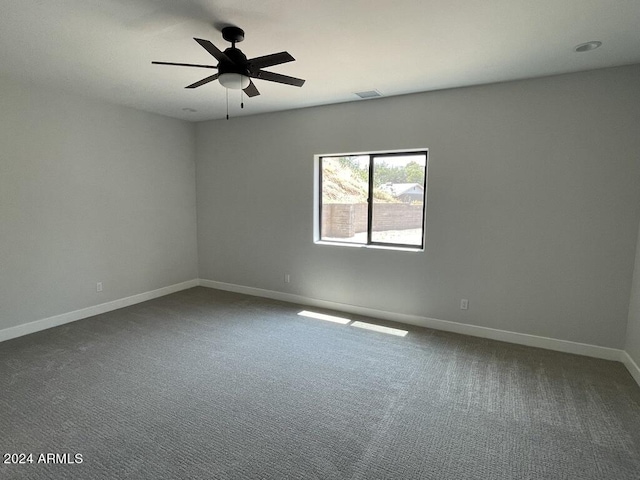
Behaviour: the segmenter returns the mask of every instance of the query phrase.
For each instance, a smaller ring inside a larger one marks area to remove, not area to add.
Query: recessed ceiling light
[[[576,52],[580,53],[590,51],[596,49],[602,45],[602,42],[598,41],[591,41],[577,45],[574,49]]]

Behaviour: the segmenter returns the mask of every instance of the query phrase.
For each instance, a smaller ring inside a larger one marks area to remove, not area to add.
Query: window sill
[[[423,252],[425,248],[415,247],[389,246],[387,245],[371,245],[345,242],[325,241],[321,240],[317,240],[313,243],[317,245],[342,247],[359,248],[382,250],[386,250],[406,252]]]

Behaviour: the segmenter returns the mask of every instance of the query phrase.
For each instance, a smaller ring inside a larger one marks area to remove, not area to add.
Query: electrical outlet
[[[288,273],[284,275],[284,282],[286,283],[290,283],[290,273],[289,275]]]
[[[460,304],[460,309],[465,310],[467,310],[469,307],[469,303],[468,299],[461,299]]]
[[[102,282],[97,282],[96,287],[96,291],[98,292],[102,292],[103,290],[103,286]]]

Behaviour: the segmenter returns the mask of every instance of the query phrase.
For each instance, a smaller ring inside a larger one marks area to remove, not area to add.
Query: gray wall
[[[194,135],[193,126],[187,123],[141,112],[0,79],[0,329],[102,303],[197,278]],[[103,281],[104,291],[97,294],[95,284]]]
[[[640,230],[639,233],[638,243],[636,251],[635,264],[632,286],[632,288],[629,311],[627,334],[625,350],[631,357],[637,365],[640,365]]]
[[[297,294],[326,300],[616,348],[624,347],[640,209],[640,65],[577,74],[351,103],[198,124],[196,137],[199,270],[201,278]],[[430,150],[426,252],[414,253],[313,245],[313,154],[398,149],[427,146]],[[469,311],[459,310],[460,297],[470,300]],[[291,284],[283,283],[283,273],[291,273]]]

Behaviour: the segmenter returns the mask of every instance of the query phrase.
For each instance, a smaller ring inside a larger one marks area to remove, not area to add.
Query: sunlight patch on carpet
[[[404,337],[408,334],[408,331],[404,330],[387,327],[382,326],[370,323],[358,321],[354,321],[351,326],[370,330],[382,333]]]
[[[328,321],[341,324],[348,324],[351,320],[346,318],[329,315],[310,311],[304,310],[300,312],[299,311],[298,315],[316,319]]]

